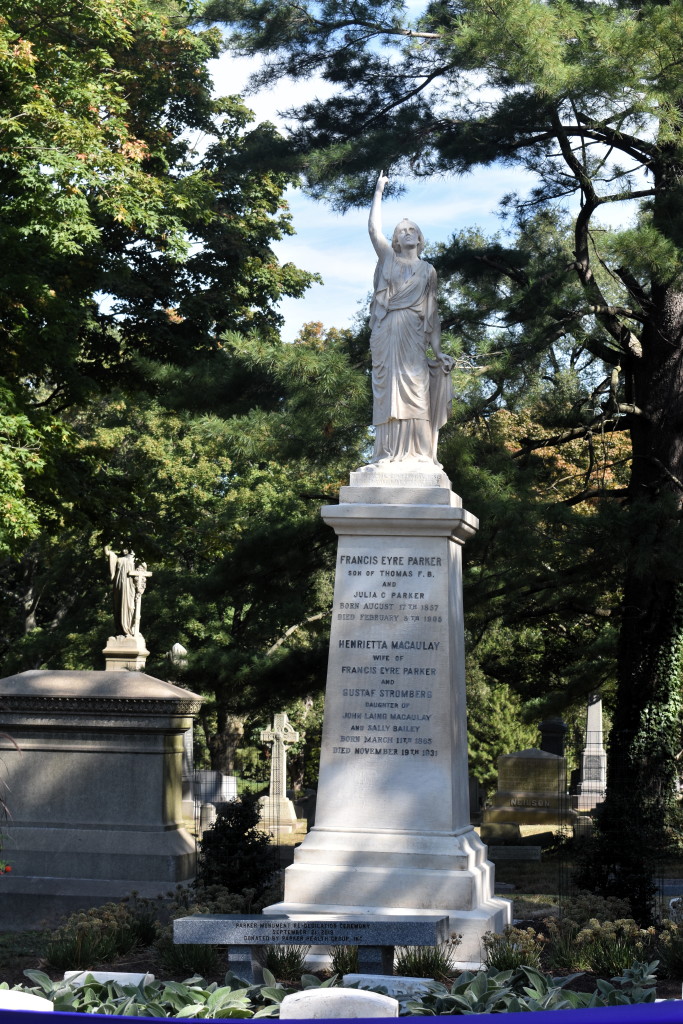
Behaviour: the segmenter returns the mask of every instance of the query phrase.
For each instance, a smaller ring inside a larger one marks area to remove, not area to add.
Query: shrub
[[[128,953],[141,944],[140,933],[145,930],[129,907],[122,903],[111,903],[69,916],[64,925],[57,929],[46,946],[45,957],[47,964],[57,969],[88,968]]]
[[[36,985],[28,991],[52,1000],[56,1011],[140,1017],[154,1016],[211,1018],[252,1017],[257,1010],[251,997],[251,991],[232,975],[226,976],[225,985],[207,984],[201,977],[193,977],[183,983],[154,981],[144,986],[123,985],[113,981],[101,983],[91,979],[75,985],[64,982],[53,982],[42,972],[30,970],[27,974]],[[270,1014],[262,1009],[258,1009],[259,1016],[269,1015],[276,1016],[277,998],[269,997],[263,989],[261,1002],[263,1006],[270,1004],[274,1012]]]
[[[220,973],[221,969],[225,970],[226,954],[225,949],[216,945],[202,944],[175,944],[170,935],[166,934],[157,941],[157,948],[161,965],[171,974],[189,977],[193,975],[203,978]]]
[[[642,961],[644,956],[650,956],[654,947],[654,928],[640,929],[633,919],[601,922],[594,919],[576,935],[577,954],[582,966],[603,977],[617,975],[631,967],[634,961]]]
[[[394,973],[400,976],[430,978],[440,981],[452,978],[454,972],[455,950],[460,941],[460,937],[454,937],[451,941],[434,946],[415,946],[397,947],[395,956]]]
[[[596,919],[601,922],[627,918],[631,917],[631,908],[629,900],[615,896],[608,896],[604,897],[586,890],[580,890],[561,905],[562,917],[574,922],[581,927],[587,924],[589,920]]]
[[[176,944],[173,940],[173,919],[201,913],[230,914],[254,912],[255,889],[248,889],[241,893],[236,893],[221,885],[210,885],[203,888],[194,888],[178,886],[172,894],[168,912],[171,922],[158,930],[155,945],[164,968],[173,974],[194,974],[204,977],[218,973],[226,958],[225,948],[217,945],[199,944]]]
[[[217,885],[225,886],[233,893],[248,889],[258,890],[266,886],[277,868],[276,851],[268,834],[258,829],[259,817],[258,808],[255,802],[245,799],[231,801],[222,807],[215,822],[204,833],[200,842],[196,885],[202,887]]]
[[[663,976],[674,979],[683,978],[683,932],[679,924],[667,920],[663,922],[662,929],[658,937],[657,946],[657,953],[662,969]]]
[[[130,925],[134,933],[137,946],[146,947],[154,943],[158,935],[160,927],[159,916],[162,911],[162,901],[141,898],[134,892],[123,901],[130,918]]]
[[[288,992],[266,969],[264,986],[246,986],[231,973],[226,974],[224,985],[208,984],[200,977],[193,977],[183,983],[154,981],[144,986],[123,985],[115,982],[98,983],[92,980],[73,984],[61,981],[53,982],[43,972],[26,971],[33,984],[28,990],[51,1000],[58,1011],[146,1017],[220,1018],[277,1016],[279,1004]],[[515,971],[462,973],[449,988],[435,981],[428,995],[407,1002],[407,1015],[433,1015],[573,1008],[652,1002],[655,997],[653,964],[638,963],[611,982],[601,980],[599,990],[594,994],[566,991],[563,986],[572,978],[554,979],[526,966]],[[304,975],[298,988],[330,987],[332,980],[322,983],[314,976]]]
[[[332,970],[337,975],[342,977],[346,974],[354,973],[358,973],[358,950],[356,946],[338,946],[331,949],[330,953]]]
[[[568,919],[557,920],[552,918],[544,919],[543,925],[547,933],[547,940],[543,952],[543,960],[546,967],[553,970],[580,969],[577,959],[576,937],[579,931],[578,923]]]
[[[408,1001],[406,1007],[407,1015],[455,1015],[479,1013],[499,1013],[631,1004],[654,1001],[655,995],[653,970],[656,964],[638,964],[620,976],[609,981],[600,981],[598,990],[594,993],[568,992],[564,987],[572,980],[572,976],[559,979],[550,977],[529,966],[501,972],[462,973],[453,983],[450,989],[435,982],[428,995]]]
[[[285,983],[295,983],[305,971],[306,965],[306,959],[311,947],[298,945],[276,945],[264,947],[262,956],[260,960],[262,966],[268,969],[277,981]]]
[[[507,926],[502,934],[487,932],[482,939],[483,951],[482,962],[487,969],[502,971],[513,970],[524,966],[538,968],[541,960],[542,944],[542,938],[530,927],[526,929],[520,929],[513,926]]]

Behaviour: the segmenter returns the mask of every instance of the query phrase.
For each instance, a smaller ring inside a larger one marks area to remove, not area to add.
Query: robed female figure
[[[448,419],[452,394],[450,375],[454,359],[442,352],[440,344],[440,323],[437,306],[437,282],[435,268],[419,258],[425,243],[422,231],[412,222],[404,219],[396,226],[391,243],[382,235],[381,200],[388,178],[382,173],[378,180],[369,216],[369,234],[378,257],[374,280],[374,292],[370,311],[373,401],[373,423],[376,433],[375,448],[370,464],[379,467],[392,462],[412,461],[437,464],[436,449],[439,429]],[[427,348],[434,352],[435,360],[428,359]]]

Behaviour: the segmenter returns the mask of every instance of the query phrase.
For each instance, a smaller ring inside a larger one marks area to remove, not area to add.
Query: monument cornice
[[[324,521],[333,528],[338,535],[384,536],[398,535],[445,537],[459,544],[463,544],[475,534],[478,528],[478,518],[460,507],[428,505],[365,504],[355,503],[351,504],[323,506],[320,512]]]
[[[189,716],[197,714],[203,703],[201,699],[187,699],[169,698],[158,700],[139,698],[125,698],[85,696],[81,698],[69,696],[13,695],[0,693],[0,718],[3,714],[22,713],[58,712],[59,714],[108,715],[115,714],[128,716],[132,714],[139,715]]]

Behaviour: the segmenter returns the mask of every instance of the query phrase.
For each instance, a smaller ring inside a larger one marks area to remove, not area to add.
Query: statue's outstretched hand
[[[382,194],[389,180],[388,176],[385,173],[383,169],[379,175],[376,186],[376,190]]]

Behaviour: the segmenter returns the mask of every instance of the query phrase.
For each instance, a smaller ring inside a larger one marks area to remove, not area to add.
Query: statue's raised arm
[[[384,190],[388,182],[388,178],[383,171],[381,171],[376,184],[375,191],[369,214],[368,228],[371,241],[379,259],[383,259],[390,250],[390,246],[382,231],[382,224],[381,203]]]
[[[370,310],[373,400],[373,423],[376,432],[375,447],[368,471],[393,462],[413,462],[437,464],[436,450],[439,430],[448,418],[452,396],[450,373],[454,359],[441,351],[440,324],[437,306],[437,281],[434,267],[420,258],[425,238],[416,223],[403,219],[396,227],[390,244],[382,233],[381,200],[388,178],[382,171],[378,179],[370,211],[368,227],[371,240],[378,257],[374,280],[374,292]],[[432,349],[435,359],[428,359],[427,346]]]

